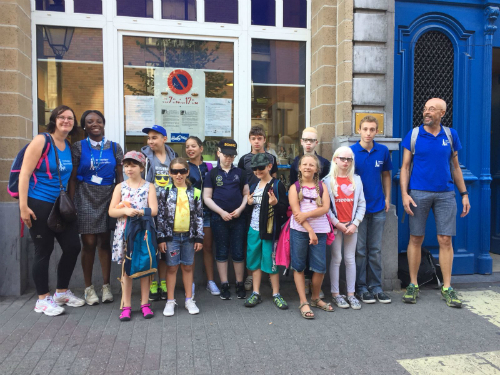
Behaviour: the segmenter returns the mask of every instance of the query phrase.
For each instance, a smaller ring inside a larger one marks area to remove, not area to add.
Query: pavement
[[[169,374],[409,374],[484,374],[500,374],[500,285],[480,286],[459,290],[466,306],[461,309],[449,308],[440,298],[439,290],[432,286],[422,290],[417,305],[409,305],[401,303],[402,291],[390,292],[392,304],[364,304],[359,311],[337,309],[332,313],[315,309],[316,319],[307,321],[299,316],[298,299],[292,281],[282,284],[282,294],[291,307],[286,311],[278,310],[272,302],[270,286],[264,283],[262,287],[263,303],[253,308],[243,307],[243,300],[236,299],[232,286],[233,300],[223,301],[199,287],[195,297],[201,314],[192,316],[184,309],[182,289],[175,290],[179,304],[174,317],[162,316],[164,302],[153,302],[154,318],[145,321],[139,313],[139,294],[133,294],[133,316],[130,322],[119,322],[119,293],[115,294],[115,303],[75,308],[66,307],[66,314],[51,318],[33,311],[37,296],[32,292],[19,297],[0,297],[0,374]]]

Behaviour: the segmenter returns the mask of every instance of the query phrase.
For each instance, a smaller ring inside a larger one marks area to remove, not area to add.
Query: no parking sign
[[[193,84],[193,80],[190,74],[185,70],[180,69],[176,69],[169,74],[168,79],[168,86],[174,93],[179,95],[183,95],[189,92]]]

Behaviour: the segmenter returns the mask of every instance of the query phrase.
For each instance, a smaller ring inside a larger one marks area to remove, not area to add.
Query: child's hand
[[[235,210],[231,213],[229,214],[233,217],[231,218],[238,218],[241,214],[241,210],[237,209]]]
[[[229,221],[232,220],[233,216],[229,213],[225,211],[224,211],[220,214],[221,218],[225,221]]]
[[[347,235],[351,235],[355,233],[357,227],[353,224],[351,223],[346,226],[346,231],[344,233]]]
[[[125,214],[126,215],[130,217],[134,217],[140,215],[141,215],[142,211],[143,210],[139,210],[132,208],[127,207],[123,209]]]
[[[165,253],[166,253],[166,244],[164,241],[162,244],[161,242],[158,246],[159,251],[160,249],[160,252]]]
[[[202,250],[203,246],[203,244],[201,243],[196,243],[195,242],[194,247],[195,252],[197,252],[201,250]]]
[[[271,206],[275,206],[278,202],[278,201],[272,190],[271,189],[268,193],[269,197],[269,203]]]
[[[340,223],[338,223],[334,226],[343,233],[346,233],[347,229],[346,225],[339,222]]]
[[[294,217],[297,223],[300,224],[301,224],[306,221],[308,217],[307,213],[302,212],[298,212],[300,213],[294,214]]]
[[[248,196],[247,202],[249,205],[253,205],[254,203],[253,195],[254,193],[250,194]]]
[[[312,245],[316,245],[318,244],[318,240],[317,236],[314,232],[314,231],[311,230],[309,233],[309,237],[310,239],[309,244]]]

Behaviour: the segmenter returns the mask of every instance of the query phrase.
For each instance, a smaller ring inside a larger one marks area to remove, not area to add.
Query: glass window
[[[306,121],[306,88],[305,84],[306,70],[306,42],[252,39],[252,51],[251,124],[262,126],[267,134],[267,150],[276,156],[280,168],[279,177],[288,188],[289,182],[289,168],[295,157],[299,155],[300,137]]]
[[[102,14],[102,0],[74,0],[74,12],[76,13],[97,14]]]
[[[100,29],[47,26],[36,26],[37,60],[38,120],[39,132],[45,131],[45,126],[48,122],[51,111],[59,105],[64,104],[70,106],[75,112],[78,121],[85,110],[94,109],[103,112],[104,101],[102,29]],[[72,137],[72,142],[83,138],[83,131]]]
[[[285,0],[283,3],[283,26],[286,27],[307,28],[307,0]]]
[[[140,17],[153,18],[153,0],[117,0],[117,15],[120,16]]]
[[[35,9],[37,10],[41,10],[59,12],[64,12],[65,10],[65,4],[64,0],[35,0]]]
[[[192,21],[196,21],[196,0],[162,0],[162,18],[164,19],[187,20]]]
[[[233,24],[238,24],[238,0],[205,0],[205,21],[208,22],[226,23]]]
[[[251,0],[251,25],[275,26],[275,0]]]
[[[143,127],[159,124],[166,127],[169,145],[180,155],[185,156],[184,140],[189,135],[197,135],[203,142],[205,160],[215,160],[216,146],[219,140],[225,137],[234,137],[234,74],[234,43],[224,42],[123,36],[124,71],[125,145],[127,150],[138,150],[146,144],[146,137],[141,131]]]

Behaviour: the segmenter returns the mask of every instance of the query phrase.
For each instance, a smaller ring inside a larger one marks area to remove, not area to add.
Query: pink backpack
[[[290,263],[290,221],[291,219],[289,218],[283,227],[281,231],[277,245],[276,251],[275,260],[276,265],[280,266],[284,266],[289,269]]]

